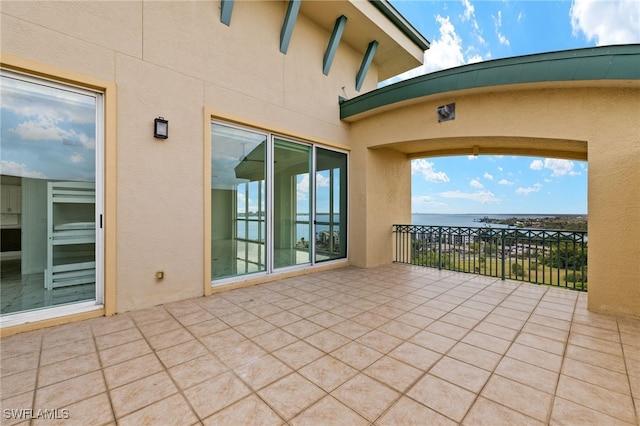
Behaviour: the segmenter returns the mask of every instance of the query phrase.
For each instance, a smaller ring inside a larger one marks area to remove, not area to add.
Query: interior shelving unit
[[[47,262],[45,273],[45,289],[50,290],[55,288],[90,283],[94,283],[96,279],[95,244],[96,239],[95,220],[95,184],[90,182],[48,182],[48,198],[47,227],[48,239]]]

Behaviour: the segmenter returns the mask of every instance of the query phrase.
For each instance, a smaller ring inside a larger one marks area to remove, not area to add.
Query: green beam
[[[324,75],[328,75],[340,41],[342,35],[348,18],[342,15],[336,21],[328,46],[323,59],[323,71]]]
[[[288,49],[289,43],[291,39],[294,27],[301,4],[301,0],[290,0],[288,6],[285,18],[281,32],[280,43],[280,51],[286,55]]]
[[[371,64],[373,60],[374,55],[378,45],[378,42],[374,40],[369,44],[361,65],[356,77],[356,91],[360,91],[365,78]]]
[[[221,0],[221,12],[220,21],[228,26],[230,26],[232,12],[234,4],[234,0]]]

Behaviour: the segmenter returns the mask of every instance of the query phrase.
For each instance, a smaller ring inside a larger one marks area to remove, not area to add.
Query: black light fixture
[[[439,122],[451,120],[455,119],[455,103],[451,103],[451,104],[444,105],[437,107],[438,120]]]
[[[156,138],[163,139],[167,139],[168,137],[168,120],[166,120],[162,117],[159,117],[154,120],[154,137]]]

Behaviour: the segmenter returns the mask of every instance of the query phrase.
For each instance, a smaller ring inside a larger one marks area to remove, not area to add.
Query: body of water
[[[500,219],[507,219],[515,217],[522,218],[539,218],[552,217],[557,215],[549,214],[544,215],[536,214],[412,214],[412,225],[419,225],[442,226],[467,227],[480,227],[489,225],[493,228],[508,228],[508,225],[480,222],[480,219],[486,217]]]

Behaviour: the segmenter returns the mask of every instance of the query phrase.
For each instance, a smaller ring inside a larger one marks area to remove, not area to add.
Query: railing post
[[[506,279],[505,271],[505,230],[503,227],[501,230],[501,256],[502,260],[501,271],[501,279],[504,280]]]
[[[438,232],[438,269],[441,270],[442,268],[442,229],[443,228],[439,227]]]

